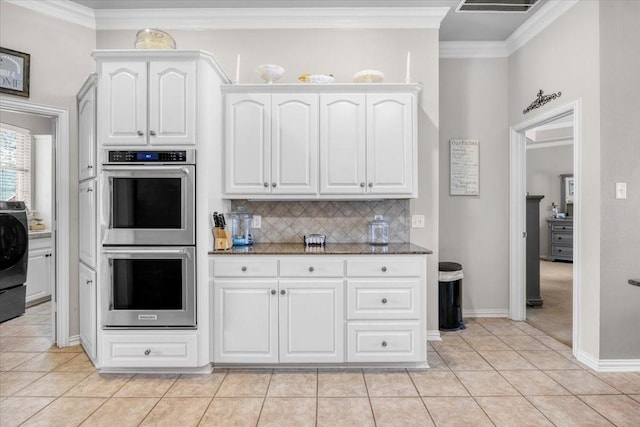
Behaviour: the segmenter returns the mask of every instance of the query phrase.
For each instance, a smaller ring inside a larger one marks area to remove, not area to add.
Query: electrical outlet
[[[254,229],[260,229],[261,227],[261,216],[259,215],[255,215],[253,216],[252,227]]]
[[[615,194],[616,199],[626,199],[627,197],[627,184],[625,183],[616,183],[616,187]]]
[[[412,218],[412,228],[424,228],[425,226],[425,219],[424,215],[413,215]]]

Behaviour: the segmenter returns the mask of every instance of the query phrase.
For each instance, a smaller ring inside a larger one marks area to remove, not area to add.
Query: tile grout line
[[[420,392],[420,391],[415,383],[415,382],[407,368],[407,373],[409,376],[410,380],[413,384],[415,389],[416,389],[418,396],[418,398],[422,404],[422,405],[425,409],[429,418],[435,427],[436,423],[432,416],[425,403],[423,397]]]
[[[269,382],[265,391],[265,393],[263,397],[263,401],[256,421],[256,425],[255,426],[257,427],[260,421],[261,416],[265,405],[271,383],[273,378],[274,370],[275,369],[269,369],[270,373]]]

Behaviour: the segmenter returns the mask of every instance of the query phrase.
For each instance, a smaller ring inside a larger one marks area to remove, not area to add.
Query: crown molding
[[[544,30],[552,23],[570,9],[577,4],[580,0],[550,0],[545,4],[526,21],[511,34],[506,40],[493,42],[483,41],[444,41],[440,42],[440,58],[499,58],[508,57]]]
[[[85,7],[68,0],[1,0],[11,4],[29,9],[39,13],[59,19],[92,29],[97,29],[95,13],[93,9]]]
[[[179,30],[227,29],[402,29],[410,28],[429,29],[439,29],[442,20],[450,8],[445,7],[416,7],[396,8],[390,7],[348,8],[217,8],[195,9],[135,9],[129,10],[117,9],[111,10],[101,9],[95,11],[98,30],[137,29],[151,27]]]
[[[494,42],[490,41],[441,41],[439,45],[440,46],[439,53],[440,58],[446,59],[455,58],[506,58],[508,55],[505,43],[501,41]]]
[[[579,2],[579,0],[550,0],[545,4],[526,21],[515,30],[505,41],[506,48],[509,56],[523,46],[529,41],[546,29],[552,23]]]

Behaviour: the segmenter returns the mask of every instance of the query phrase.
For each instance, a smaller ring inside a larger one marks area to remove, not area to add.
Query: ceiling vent
[[[502,12],[525,13],[534,7],[539,0],[462,0],[458,6],[455,12]]]

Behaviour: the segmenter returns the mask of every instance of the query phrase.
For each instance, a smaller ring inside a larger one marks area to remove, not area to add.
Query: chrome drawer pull
[[[383,346],[381,347],[386,347],[388,345],[386,341],[383,341],[381,345]]]
[[[280,292],[281,295],[285,295],[286,293],[286,292],[283,288]]]
[[[382,272],[386,272],[387,271],[387,267],[385,266],[384,265],[381,269]]]
[[[276,294],[276,290],[274,289],[273,289],[270,291],[272,295],[275,295]]]
[[[241,269],[241,271],[245,272],[246,270],[247,272],[247,267],[246,266],[242,266]]]
[[[386,304],[387,302],[387,298],[382,298],[381,302],[383,303],[381,304]]]
[[[264,187],[268,187],[269,184],[266,182],[264,182],[263,185]]]
[[[149,356],[151,352],[151,351],[150,349],[146,349],[144,353],[146,355],[144,356]]]
[[[308,270],[310,271],[308,272],[314,272],[314,267],[312,266],[310,266]]]

